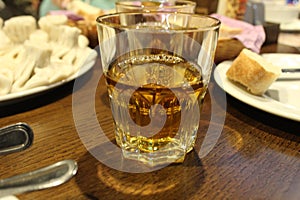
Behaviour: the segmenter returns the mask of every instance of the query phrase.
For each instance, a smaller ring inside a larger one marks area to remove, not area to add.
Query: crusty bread
[[[91,22],[96,23],[96,18],[99,16],[104,14],[104,10],[101,9],[88,4],[88,3],[80,1],[72,1],[68,3],[67,10],[72,11],[77,14],[85,18],[85,20],[87,20]]]
[[[96,21],[97,17],[98,17],[105,14],[114,13],[116,9],[107,10],[96,7],[82,1],[72,1],[68,3],[67,10],[72,12],[81,17],[85,20],[75,20],[69,19],[68,24],[68,25],[77,27],[81,30],[83,35],[87,36],[89,40],[89,46],[93,48],[97,46],[98,44],[98,36],[97,32]]]
[[[257,95],[261,95],[265,93],[272,83],[278,78],[281,73],[281,69],[277,66],[275,66],[267,61],[261,56],[245,48],[241,52],[237,58],[233,62],[231,66],[226,73],[227,77],[231,80],[239,83],[246,87],[248,91],[249,91],[253,94]]]
[[[219,31],[219,35],[218,40],[215,57],[215,63],[219,63],[225,60],[229,60],[237,57],[242,50],[245,47],[242,42],[235,38],[235,36],[241,34],[243,30],[240,28],[236,28],[228,26],[224,24],[221,24]]]
[[[224,24],[221,24],[219,31],[219,38],[217,39],[221,40],[226,39],[231,39],[235,36],[242,33],[243,31],[243,29],[241,28],[237,28],[228,26]]]

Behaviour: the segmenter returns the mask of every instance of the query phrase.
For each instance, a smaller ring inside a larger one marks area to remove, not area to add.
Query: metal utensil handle
[[[27,124],[22,122],[4,127],[0,129],[0,155],[11,153],[24,150],[28,148],[32,145],[34,136],[31,127]]]
[[[78,168],[77,163],[73,160],[64,160],[48,166],[34,171],[23,174],[18,175],[8,178],[0,180],[0,197],[10,195],[14,195],[22,193],[27,192],[44,189],[60,185],[64,183],[73,177],[77,172]]]
[[[283,71],[281,72],[286,73],[299,73],[300,72],[300,68],[286,68],[281,70]]]

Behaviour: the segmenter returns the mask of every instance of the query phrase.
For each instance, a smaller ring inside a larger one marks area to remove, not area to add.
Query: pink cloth
[[[52,15],[64,15],[68,17],[68,19],[74,20],[75,21],[84,20],[84,18],[83,17],[78,15],[71,11],[63,10],[52,10],[54,11],[50,11],[49,14]]]
[[[216,18],[220,20],[224,25],[235,28],[240,28],[243,30],[241,34],[234,36],[234,38],[238,39],[245,47],[257,53],[259,53],[262,46],[266,38],[265,32],[263,26],[261,25],[253,25],[243,21],[234,19],[224,16],[217,14],[212,14],[211,16]]]

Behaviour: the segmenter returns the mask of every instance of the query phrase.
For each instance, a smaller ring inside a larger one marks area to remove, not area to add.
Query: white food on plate
[[[79,47],[83,48],[89,45],[89,41],[87,37],[84,35],[79,35],[78,39],[78,43]]]
[[[41,86],[46,86],[63,80],[77,73],[93,50],[88,47],[88,42],[86,37],[82,35],[80,29],[66,25],[67,21],[66,16],[46,16],[41,18],[38,22],[31,16],[17,16],[4,21],[4,25],[0,32],[1,39],[0,44],[0,95],[5,95],[11,93],[18,92]]]
[[[49,41],[49,37],[48,33],[43,30],[39,29],[37,30],[30,34],[32,35],[29,36],[29,40],[33,41],[38,42],[41,44],[44,43],[44,44],[48,42]]]
[[[6,34],[10,39],[12,42],[17,43],[22,43],[29,38],[29,35],[37,29],[36,19],[34,17],[30,16],[19,16],[17,17],[13,17],[5,21],[3,29]]]
[[[248,91],[249,91],[253,94],[258,95],[262,95],[279,76],[281,73],[281,68],[272,64],[272,63],[268,62],[261,56],[245,48],[233,62],[231,66],[226,73],[227,77],[231,80],[239,83],[246,87]]]
[[[24,44],[24,48],[22,53],[20,53],[20,61],[17,65],[15,71],[14,83],[12,87],[12,92],[16,92],[21,91],[25,89],[29,88],[25,87],[26,83],[31,77],[34,72],[35,68],[47,68],[50,63],[51,49],[44,45],[39,45],[35,44],[30,41],[26,41]]]
[[[11,86],[12,88],[13,78],[13,71],[8,68],[0,68],[0,95],[7,94],[10,90]]]
[[[49,33],[51,28],[54,26],[66,25],[68,21],[68,18],[64,15],[46,15],[48,16],[41,17],[38,21],[38,25],[40,29],[46,31],[48,33]]]
[[[5,48],[13,43],[11,41],[9,38],[6,34],[1,28],[0,30],[0,39],[1,37],[0,44],[0,50],[1,52],[6,50],[5,49]]]
[[[4,22],[2,18],[0,18],[0,30],[1,30],[3,26],[3,22]]]

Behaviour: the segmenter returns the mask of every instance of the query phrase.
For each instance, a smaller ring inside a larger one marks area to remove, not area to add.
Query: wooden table
[[[4,178],[48,165],[64,159],[73,159],[78,162],[79,168],[77,175],[68,182],[60,186],[54,188],[18,195],[19,199],[73,199],[170,199],[300,199],[300,123],[278,117],[253,108],[227,95],[227,104],[226,115],[224,124],[214,124],[213,127],[221,128],[222,132],[217,143],[208,155],[200,159],[195,150],[190,153],[183,164],[172,165],[153,172],[139,174],[122,172],[110,168],[101,163],[88,152],[78,136],[73,116],[72,97],[73,82],[41,95],[0,108],[0,126],[4,126],[18,122],[26,122],[32,127],[35,136],[33,146],[24,151],[7,155],[0,156],[0,178]],[[99,84],[95,98],[95,107],[98,119],[104,131],[111,136],[113,132],[112,125],[104,84],[102,80]],[[210,95],[207,95],[200,125],[200,131],[205,131],[208,127],[210,116]],[[280,52],[299,53],[296,49],[282,45],[268,45],[263,48],[261,52]],[[82,89],[101,72],[98,66],[82,77]],[[220,89],[212,80],[212,86],[215,91]],[[85,101],[83,94],[82,103]]]

